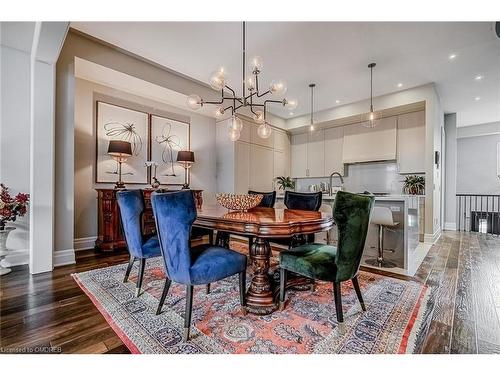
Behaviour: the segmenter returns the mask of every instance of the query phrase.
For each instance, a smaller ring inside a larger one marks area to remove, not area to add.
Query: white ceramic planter
[[[2,261],[8,254],[8,249],[6,245],[9,233],[16,229],[14,228],[16,227],[5,227],[5,229],[4,230],[0,230],[0,276],[5,275],[11,272],[11,268],[4,267],[1,265]]]

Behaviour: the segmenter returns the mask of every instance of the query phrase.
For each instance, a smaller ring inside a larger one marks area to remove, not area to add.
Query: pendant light
[[[368,120],[364,125],[365,127],[372,128],[376,126],[375,119],[376,121],[377,115],[374,110],[373,105],[373,69],[376,65],[376,63],[371,63],[367,66],[370,70],[370,111],[368,116]]]
[[[310,121],[310,131],[314,131],[315,129],[313,116],[314,110],[314,89],[316,85],[314,83],[310,83],[309,86],[311,90],[311,102]]]

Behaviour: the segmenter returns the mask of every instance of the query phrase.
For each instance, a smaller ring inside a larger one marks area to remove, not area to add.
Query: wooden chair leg
[[[280,268],[280,299],[279,308],[281,312],[284,308],[285,302],[286,288],[287,270],[283,268]]]
[[[127,267],[123,282],[124,283],[126,283],[127,282],[131,271],[136,257],[130,256],[129,263]]]
[[[367,311],[366,310],[364,302],[357,277],[356,275],[352,280],[353,285],[359,301],[362,309],[363,311]]]
[[[209,244],[212,245],[214,244],[213,239],[214,241],[214,237],[213,232],[212,230],[209,234]]]
[[[159,303],[156,313],[156,315],[159,315],[161,312],[161,310],[168,292],[171,285],[171,281],[170,279],[166,279],[165,282],[161,297]]]
[[[341,291],[340,282],[336,282],[333,284],[334,296],[336,310],[336,314],[338,323],[343,323],[343,315],[341,297]]]
[[[250,252],[253,245],[254,239],[253,237],[249,237],[248,240],[249,250]]]
[[[194,286],[192,285],[187,285],[186,290],[186,300],[185,313],[184,328],[184,332],[183,341],[186,342],[189,340],[190,327],[191,321],[192,312],[193,292]]]
[[[136,286],[136,297],[139,297],[143,279],[145,268],[146,260],[145,258],[141,258],[140,261],[139,272],[137,281]]]
[[[242,307],[245,307],[246,305],[246,271],[244,271],[239,273],[239,285],[240,299],[240,303]]]
[[[210,294],[211,288],[211,286],[209,282],[207,285],[206,283],[206,293],[207,295]]]

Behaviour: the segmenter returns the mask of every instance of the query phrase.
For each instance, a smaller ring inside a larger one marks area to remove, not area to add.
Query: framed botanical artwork
[[[151,161],[158,163],[157,174],[157,178],[162,185],[182,185],[184,182],[184,168],[177,163],[177,152],[180,150],[189,150],[190,146],[190,123],[182,122],[164,117],[153,115],[151,117]]]
[[[122,166],[122,179],[124,183],[135,184],[148,184],[148,168],[145,167],[145,163],[148,159],[149,129],[149,115],[147,113],[100,101],[96,101],[96,162],[95,169],[96,183],[115,183],[118,179],[118,163],[107,154],[108,145],[110,140],[121,140],[131,142],[132,154]]]

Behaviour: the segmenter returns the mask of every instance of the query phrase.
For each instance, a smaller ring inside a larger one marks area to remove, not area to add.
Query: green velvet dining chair
[[[337,321],[342,324],[343,318],[340,283],[351,280],[363,311],[365,311],[365,307],[357,277],[362,255],[369,226],[370,218],[375,198],[372,194],[357,194],[339,191],[335,198],[332,215],[338,229],[338,245],[334,246],[316,243],[302,245],[279,253],[280,265],[280,309],[284,308],[286,287],[287,272],[292,272],[312,279],[333,282],[333,287]]]

